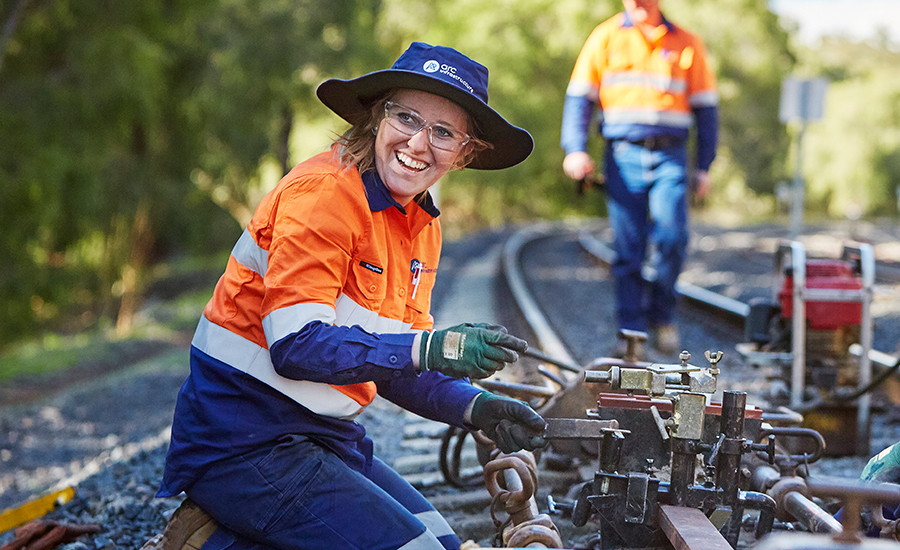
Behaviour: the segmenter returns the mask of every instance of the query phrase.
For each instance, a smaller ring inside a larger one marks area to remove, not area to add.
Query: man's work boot
[[[216,529],[218,525],[212,517],[207,514],[188,497],[172,515],[163,533],[152,538],[145,543],[141,550],[199,550]]]
[[[673,323],[671,323],[657,326],[650,330],[653,337],[653,347],[660,353],[666,355],[676,355],[682,351],[679,333],[677,326]]]

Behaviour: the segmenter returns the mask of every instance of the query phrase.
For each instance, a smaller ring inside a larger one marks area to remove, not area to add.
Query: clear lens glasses
[[[424,129],[428,130],[429,143],[438,149],[455,152],[470,141],[469,135],[448,125],[438,124],[429,124],[419,113],[412,109],[388,100],[385,104],[385,118],[392,127],[407,136],[413,136]]]

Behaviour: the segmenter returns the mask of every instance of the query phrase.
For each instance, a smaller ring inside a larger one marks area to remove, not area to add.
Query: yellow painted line
[[[0,513],[0,534],[27,523],[44,515],[54,509],[57,503],[62,504],[67,502],[73,498],[75,491],[73,487],[69,487],[33,500],[14,508],[9,508]]]

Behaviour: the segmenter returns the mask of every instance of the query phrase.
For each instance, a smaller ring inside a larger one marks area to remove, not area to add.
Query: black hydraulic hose
[[[454,487],[461,488],[475,487],[483,483],[482,475],[474,475],[463,477],[461,469],[462,453],[466,437],[469,435],[469,431],[451,426],[443,433],[439,455],[439,466],[445,480],[449,484]]]
[[[819,398],[810,401],[811,404],[805,404],[797,408],[798,412],[807,413],[813,411],[823,406],[838,404],[845,404],[873,391],[892,375],[896,373],[900,368],[900,357],[894,365],[882,372],[877,376],[866,386],[847,396],[833,396],[827,400]]]
[[[888,378],[900,369],[900,358],[898,358],[894,365],[881,373],[865,387],[848,396],[842,397],[836,397],[835,401],[843,403],[857,399],[863,395],[872,391],[876,388]]]
[[[581,372],[579,366],[551,357],[540,351],[533,348],[529,348],[524,353],[524,355],[550,363],[570,372],[577,373]]]

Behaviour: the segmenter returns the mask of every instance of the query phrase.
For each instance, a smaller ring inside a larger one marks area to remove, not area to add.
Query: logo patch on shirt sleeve
[[[378,274],[382,274],[383,272],[383,268],[367,262],[361,260],[360,265],[360,266],[364,268],[374,272]]]

